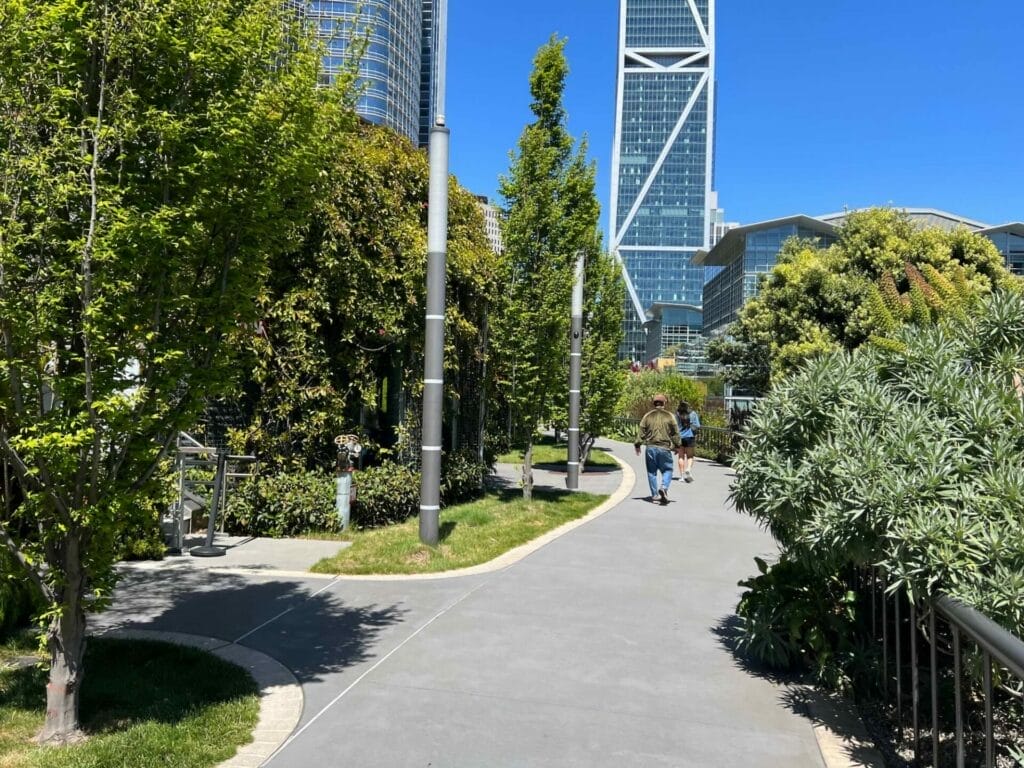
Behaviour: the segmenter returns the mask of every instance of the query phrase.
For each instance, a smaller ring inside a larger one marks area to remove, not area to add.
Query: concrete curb
[[[603,502],[585,516],[566,523],[487,562],[474,566],[429,574],[359,575],[338,574],[330,577],[342,581],[386,581],[431,580],[486,574],[501,570],[517,562],[558,538],[604,514],[626,499],[632,491],[636,480],[634,470],[619,458],[609,453],[612,458],[618,463],[622,472],[622,478],[618,488]],[[315,576],[319,574],[306,574]]]
[[[160,641],[196,648],[213,654],[246,670],[259,686],[260,709],[258,722],[252,734],[252,742],[241,746],[233,757],[219,764],[216,768],[258,768],[291,734],[300,720],[303,706],[303,695],[301,687],[291,671],[270,656],[246,647],[215,638],[182,633],[142,630],[118,629],[103,633],[103,637]]]
[[[840,696],[823,692],[807,685],[802,691],[813,727],[814,734],[826,768],[885,768],[884,759],[873,743],[852,704]]]

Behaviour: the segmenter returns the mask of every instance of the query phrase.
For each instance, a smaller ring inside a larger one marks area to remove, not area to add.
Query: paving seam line
[[[215,768],[258,768],[285,742],[298,724],[301,717],[304,699],[301,686],[290,670],[271,656],[244,646],[217,638],[183,633],[133,629],[113,629],[102,633],[102,637],[159,641],[192,647],[208,652],[247,671],[259,687],[260,712],[258,722],[252,733],[252,741],[239,747],[234,756],[219,764]]]
[[[312,717],[299,729],[292,734],[274,749],[267,759],[271,758],[286,747],[310,727],[324,714],[365,678],[443,615],[472,595],[491,580],[484,580],[454,600],[417,628],[397,645],[384,655],[368,669],[361,674],[341,692]],[[227,766],[218,766],[218,768],[227,768]]]

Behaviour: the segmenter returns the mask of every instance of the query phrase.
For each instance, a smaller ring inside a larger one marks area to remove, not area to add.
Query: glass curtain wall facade
[[[657,325],[645,324],[654,303],[684,305],[700,312],[705,268],[690,263],[695,252],[709,247],[714,115],[714,0],[621,0],[615,130],[612,160],[610,246],[622,267],[627,287],[626,338],[620,357],[643,360],[665,348],[660,338],[647,339],[647,331],[660,336]]]
[[[1007,269],[1019,276],[1024,276],[1024,225],[1020,225],[1016,231],[1004,231],[988,233],[984,233],[995,245],[1004,258]]]
[[[421,105],[424,98],[428,99],[427,113],[431,111],[434,88],[435,17],[444,0],[309,0],[305,4],[305,15],[316,27],[318,35],[326,48],[320,82],[331,83],[347,65],[350,41],[366,37],[366,48],[358,67],[362,92],[355,110],[369,122],[388,126],[419,144],[424,110]]]
[[[835,242],[836,235],[794,224],[787,224],[750,232],[744,236],[744,247],[739,256],[725,265],[717,275],[708,282],[704,289],[703,309],[704,331],[706,335],[716,334],[738,318],[739,311],[747,301],[757,295],[762,277],[771,271],[777,262],[783,244],[792,237],[814,240],[820,248],[826,248]]]

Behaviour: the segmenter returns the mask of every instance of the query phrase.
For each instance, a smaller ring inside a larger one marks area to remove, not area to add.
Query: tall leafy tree
[[[260,300],[263,314],[262,333],[246,338],[249,404],[253,417],[241,436],[246,448],[274,468],[322,468],[333,459],[332,435],[352,429],[363,409],[385,411],[392,427],[400,416],[399,391],[415,396],[422,380],[423,312],[425,297],[426,209],[429,170],[425,155],[388,128],[362,126],[335,139],[311,226],[301,247],[273,259],[272,276]],[[480,362],[480,339],[485,312],[497,288],[497,257],[489,250],[481,214],[474,198],[451,179],[449,207],[446,387],[449,398],[460,399],[460,373]]]
[[[319,56],[279,0],[178,0],[123,2],[119,0],[0,0],[0,293],[0,455],[6,474],[0,539],[44,599],[50,669],[43,743],[76,740],[87,611],[103,607],[113,584],[114,537],[177,432],[192,420],[203,398],[223,392],[234,378],[225,340],[251,332],[269,255],[295,246],[309,209],[324,134],[334,128],[327,95],[316,92]]]

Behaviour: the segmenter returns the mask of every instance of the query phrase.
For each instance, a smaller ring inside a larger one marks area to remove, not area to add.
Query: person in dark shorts
[[[678,426],[676,420],[670,411],[666,410],[667,397],[663,394],[656,394],[652,400],[653,408],[644,415],[639,424],[634,444],[636,455],[640,455],[642,444],[646,444],[645,460],[651,494],[647,501],[653,502],[657,496],[662,505],[668,504],[668,491],[672,477],[673,463],[673,451],[679,448],[680,442]],[[659,484],[659,471],[661,475]]]
[[[680,434],[680,446],[677,450],[680,476],[685,482],[689,483],[693,481],[692,471],[696,433],[700,426],[700,420],[696,411],[691,408],[688,402],[682,400],[677,407],[676,418]]]

